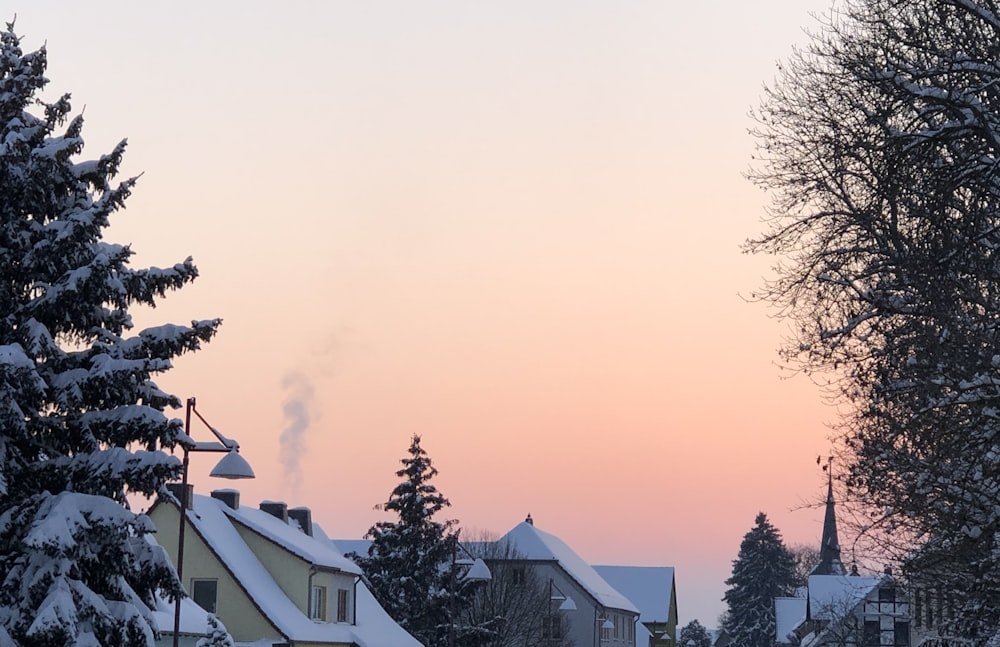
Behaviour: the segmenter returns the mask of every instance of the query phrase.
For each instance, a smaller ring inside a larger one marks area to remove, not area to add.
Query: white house
[[[593,568],[556,536],[538,529],[529,515],[526,521],[518,524],[498,541],[512,546],[526,564],[530,564],[537,576],[552,583],[561,595],[571,599],[575,608],[565,612],[567,636],[576,647],[635,647],[638,635],[646,642],[639,643],[644,647],[648,642],[648,633],[639,622],[639,609],[631,600],[612,586]]]

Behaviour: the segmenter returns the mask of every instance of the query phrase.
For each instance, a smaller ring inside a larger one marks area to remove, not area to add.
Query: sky
[[[242,447],[258,478],[238,483],[244,506],[267,499],[308,506],[330,537],[359,538],[379,519],[412,436],[417,433],[439,473],[434,480],[466,534],[503,534],[531,513],[537,527],[557,535],[591,563],[675,566],[680,621],[716,626],[733,560],[758,511],[766,512],[790,544],[819,544],[825,481],[815,457],[830,453],[829,428],[837,413],[809,379],[782,371],[776,353],[789,324],[747,298],[775,260],[744,255],[740,243],[761,232],[767,196],[744,179],[753,149],[749,112],[776,71],[829,0],[598,1],[268,2],[4,2],[26,49],[48,46],[48,99],[68,91],[84,117],[85,158],[98,157],[124,137],[129,141],[123,175],[142,175],[126,210],[116,215],[106,239],[134,246],[136,267],[170,265],[192,255],[202,274],[153,310],[133,313],[137,327],[222,317],[222,331],[203,351],[181,358],[157,383],[181,398],[196,397],[198,412]],[[192,455],[191,480],[202,493],[231,484],[208,478],[213,455]],[[191,435],[203,440],[209,432],[195,423]]]

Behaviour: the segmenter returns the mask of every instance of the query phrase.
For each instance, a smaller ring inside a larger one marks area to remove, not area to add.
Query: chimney
[[[259,509],[272,515],[280,520],[284,523],[287,523],[288,519],[288,512],[286,502],[266,501],[261,501]]]
[[[186,502],[186,509],[193,509],[193,499],[194,489],[193,484],[186,484],[186,498],[184,495],[184,487],[182,483],[167,483],[166,486],[168,490],[178,501],[183,503]]]
[[[286,510],[288,518],[298,524],[299,527],[306,535],[313,536],[311,517],[311,510],[307,507],[297,507]]]
[[[232,489],[220,489],[211,491],[211,497],[220,500],[233,510],[239,510],[239,500],[240,494],[238,490]]]
[[[534,525],[532,517],[529,512],[524,522],[532,526]]]

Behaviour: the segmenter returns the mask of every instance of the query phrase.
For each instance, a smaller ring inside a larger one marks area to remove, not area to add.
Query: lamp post
[[[214,452],[226,454],[212,470],[209,476],[230,479],[246,479],[255,477],[252,468],[238,453],[239,445],[235,440],[225,437],[204,418],[196,409],[196,399],[191,397],[187,399],[184,432],[185,437],[179,442],[183,450],[181,491],[178,498],[179,506],[179,523],[176,570],[178,578],[183,588],[183,564],[186,517],[188,505],[188,478],[189,456],[190,452]],[[218,441],[204,442],[195,442],[191,436],[191,420],[192,412],[213,434]],[[179,638],[181,607],[181,596],[175,600],[173,636],[173,647],[179,647]]]
[[[545,619],[545,626],[543,632],[543,639],[550,641],[558,640],[561,637],[560,632],[555,631],[557,624],[552,620],[558,616],[553,616],[552,607],[552,602],[559,602],[558,611],[571,611],[577,609],[576,605],[572,598],[565,595],[554,582],[553,578],[550,577],[548,583],[548,592],[547,613]]]
[[[461,578],[465,581],[488,581],[492,579],[492,574],[484,561],[480,558],[473,559],[465,558],[458,558],[460,528],[453,537],[450,574],[449,593],[449,647],[455,647],[455,592],[457,567],[461,565],[469,567]]]

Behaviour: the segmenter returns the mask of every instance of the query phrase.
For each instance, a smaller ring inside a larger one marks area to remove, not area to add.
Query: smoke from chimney
[[[287,483],[291,485],[293,491],[297,491],[302,481],[301,460],[306,448],[305,436],[309,428],[314,396],[314,389],[309,379],[300,372],[289,372],[283,378],[281,384],[285,394],[283,406],[285,425],[279,439],[280,449],[280,460],[283,466]]]

